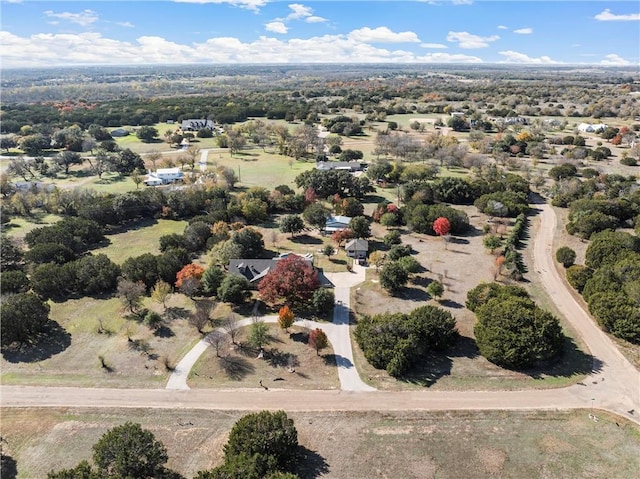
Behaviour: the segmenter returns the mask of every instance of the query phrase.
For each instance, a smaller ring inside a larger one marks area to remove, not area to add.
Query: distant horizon
[[[640,9],[637,1],[564,0],[556,1],[427,0],[293,1],[256,0],[137,0],[126,2],[90,0],[62,1],[0,0],[2,12],[0,28],[0,66],[1,70],[96,66],[365,64],[430,65],[482,65],[626,67],[640,68]]]

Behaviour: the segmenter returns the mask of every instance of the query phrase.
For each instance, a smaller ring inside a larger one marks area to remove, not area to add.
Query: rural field
[[[300,478],[368,479],[373,477],[440,478],[541,478],[576,479],[601,478],[634,479],[640,466],[640,428],[617,417],[598,413],[598,422],[589,421],[587,409],[568,412],[449,412],[445,413],[415,412],[356,413],[352,412],[288,413],[295,423],[304,459],[299,470]],[[193,477],[197,471],[214,467],[223,461],[222,447],[233,424],[244,414],[240,411],[217,411],[132,409],[122,410],[26,408],[2,410],[2,436],[6,440],[5,451],[16,461],[17,479],[43,477],[49,471],[73,466],[80,461],[91,457],[91,447],[106,430],[128,421],[139,422],[167,446],[169,459],[168,466],[188,477]]]

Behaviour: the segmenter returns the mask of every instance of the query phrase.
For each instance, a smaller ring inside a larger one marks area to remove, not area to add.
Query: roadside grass
[[[185,320],[194,306],[194,302],[180,294],[173,294],[167,302],[167,311],[146,297],[143,306],[161,313],[165,319],[164,326],[155,333],[141,322],[141,318],[125,313],[118,298],[90,298],[72,299],[59,303],[51,303],[50,318],[58,323],[61,329],[56,336],[19,354],[7,354],[0,360],[2,383],[88,387],[162,387],[169,375],[164,361],[174,365],[200,338],[200,334]]]
[[[145,253],[159,254],[159,238],[164,235],[175,233],[182,234],[187,224],[187,221],[180,221],[161,219],[146,219],[136,223],[128,225],[122,228],[122,231],[107,235],[108,245],[92,250],[92,254],[105,254],[113,261],[118,264],[122,264],[129,257],[141,255]]]
[[[264,359],[258,359],[259,350],[248,345],[249,326],[240,329],[237,341],[241,346],[232,345],[228,341],[220,351],[220,357],[216,356],[215,348],[210,346],[195,364],[189,375],[188,383],[191,388],[232,388],[307,389],[315,390],[340,388],[332,347],[322,350],[318,356],[315,350],[307,344],[309,329],[296,325],[289,328],[289,332],[284,331],[276,324],[269,323],[269,343],[264,346]]]
[[[459,411],[437,412],[422,411],[348,412],[289,412],[288,416],[293,419],[306,458],[296,472],[303,478],[316,477],[366,479],[373,477],[408,477],[458,479],[465,476],[476,479],[558,477],[573,479],[596,477],[635,479],[640,468],[640,429],[633,423],[601,411],[596,411],[599,421],[595,423],[588,419],[588,409],[568,412],[546,411]],[[73,467],[82,460],[91,460],[93,446],[106,431],[127,421],[139,423],[167,446],[169,459],[167,466],[190,479],[199,471],[213,468],[223,462],[223,446],[234,423],[250,411],[216,411],[180,409],[6,408],[2,410],[4,446],[2,451],[17,463],[17,478],[45,477],[49,471]]]

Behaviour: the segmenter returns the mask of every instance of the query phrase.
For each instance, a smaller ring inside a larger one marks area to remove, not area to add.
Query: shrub
[[[379,276],[381,285],[385,290],[391,294],[394,294],[405,286],[408,280],[408,272],[399,264],[394,261],[384,264]]]
[[[312,304],[315,310],[321,313],[327,313],[333,310],[334,305],[335,301],[334,293],[332,290],[325,288],[320,288],[313,292],[312,300]]]
[[[570,285],[580,293],[582,292],[588,280],[592,277],[593,271],[585,266],[581,265],[572,265],[567,268],[566,273],[566,278]]]
[[[571,267],[574,263],[576,258],[576,254],[574,250],[566,246],[564,246],[559,248],[556,252],[556,260],[560,263],[566,268]]]
[[[620,164],[627,166],[637,166],[638,164],[637,160],[635,158],[631,157],[625,157],[620,159]]]

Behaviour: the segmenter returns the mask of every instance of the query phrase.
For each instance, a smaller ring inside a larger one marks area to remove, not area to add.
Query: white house
[[[598,133],[604,131],[607,127],[607,125],[602,123],[598,124],[594,124],[580,123],[577,128],[581,132]]]
[[[349,228],[349,224],[352,218],[345,216],[341,216],[335,215],[337,216],[332,216],[327,219],[324,230],[327,233],[331,233],[345,229]]]
[[[156,186],[174,183],[178,181],[182,181],[184,179],[184,175],[180,168],[169,168],[159,169],[154,172],[149,172],[148,177],[144,182],[147,186]]]

